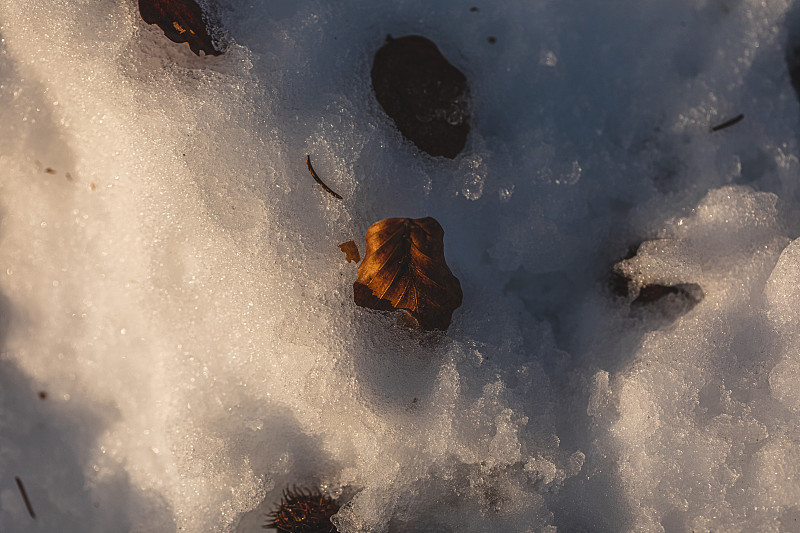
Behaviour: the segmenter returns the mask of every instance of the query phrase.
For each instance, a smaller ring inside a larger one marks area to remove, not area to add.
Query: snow
[[[350,2],[221,0],[202,4],[218,17],[228,49],[219,57],[198,57],[142,21],[133,0],[0,0],[0,444],[0,531],[258,531],[287,486],[317,487],[343,504],[334,521],[341,532],[800,531],[800,239],[800,106],[788,71],[800,39],[800,6],[783,0],[646,0],[634,3],[543,0],[479,4],[445,1]],[[373,222],[391,217],[436,217],[445,230],[445,255],[465,294],[446,334],[408,330],[397,317],[354,306],[351,292],[357,271],[336,246],[353,239],[364,253],[364,233]],[[389,35],[426,35],[470,81],[473,126],[464,151],[453,160],[428,157],[402,137],[373,96],[369,77],[372,56]],[[637,294],[651,285],[689,287],[652,303],[634,304]],[[321,178],[345,199],[338,201],[315,184],[304,165],[309,153]],[[613,272],[630,278],[630,295],[613,293]],[[14,477],[22,480],[37,518],[30,517]],[[710,128],[742,113],[743,121],[717,132]]]

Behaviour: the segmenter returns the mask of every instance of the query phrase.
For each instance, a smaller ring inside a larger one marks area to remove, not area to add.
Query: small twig
[[[720,124],[711,127],[710,130],[712,132],[716,132],[734,125],[741,121],[744,117],[744,114],[740,114]]]
[[[324,190],[332,195],[336,198],[340,200],[344,198],[338,194],[328,187],[319,177],[316,173],[312,166],[309,155],[307,155],[306,160],[307,165],[310,172],[313,178]]]
[[[18,487],[22,496],[23,500],[31,518],[35,520],[36,516],[28,497],[26,491],[22,482],[20,478],[15,476],[15,480]]]

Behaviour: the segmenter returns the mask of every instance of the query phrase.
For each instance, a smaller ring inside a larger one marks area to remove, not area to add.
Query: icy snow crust
[[[212,6],[229,47],[221,57],[197,57],[142,22],[133,0],[0,1],[0,273],[2,352],[0,359],[0,531],[257,531],[287,485],[317,486],[345,504],[334,520],[341,532],[714,531],[797,531],[800,523],[800,244],[799,109],[785,62],[800,31],[800,6],[780,0],[509,1],[490,5],[451,1],[348,2],[224,0]],[[368,225],[389,216],[435,216],[445,229],[445,254],[465,293],[446,335],[408,331],[396,318],[354,306],[351,286],[357,275],[336,245],[353,238],[362,250]],[[402,138],[371,95],[370,60],[387,35],[427,35],[470,80],[474,123],[465,151],[453,161],[426,156]],[[635,310],[608,288],[613,265],[633,286],[697,284],[703,297],[693,308],[675,296]],[[305,154],[343,202],[314,185],[305,168]],[[22,479],[38,518],[30,519],[13,477]],[[712,134],[709,127],[741,113],[743,122]],[[629,246],[642,243],[636,256],[623,261]]]

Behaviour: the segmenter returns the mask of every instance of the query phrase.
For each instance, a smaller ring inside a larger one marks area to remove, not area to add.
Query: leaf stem
[[[15,476],[15,480],[21,494],[26,507],[28,512],[32,519],[37,519],[23,484],[19,477]]]
[[[712,127],[710,129],[711,132],[716,132],[734,125],[741,121],[744,117],[744,114],[740,114],[722,123]]]
[[[333,196],[338,199],[343,199],[342,197],[327,186],[319,177],[312,166],[309,155],[307,155],[306,160],[307,165],[310,173],[314,180],[327,192]]]

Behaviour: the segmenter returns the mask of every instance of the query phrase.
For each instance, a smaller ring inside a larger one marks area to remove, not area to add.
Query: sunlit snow
[[[536,0],[493,2],[432,1],[206,0],[227,45],[225,55],[199,57],[142,20],[135,0],[0,0],[0,532],[258,532],[287,486],[316,487],[343,504],[334,521],[340,532],[445,532],[800,531],[800,239],[800,106],[790,75],[800,38],[800,4],[786,0]],[[363,254],[365,229],[382,218],[434,216],[443,226],[446,259],[465,295],[446,333],[420,333],[394,315],[357,307],[352,300],[356,270],[337,246],[354,239]],[[473,125],[464,151],[453,160],[425,155],[401,135],[375,99],[370,80],[372,57],[389,36],[425,35],[467,76]],[[653,302],[633,301],[650,286],[687,287]],[[307,153],[324,181],[345,199],[337,200],[314,183],[304,164]],[[613,290],[614,275],[631,279],[628,296]],[[23,483],[36,517],[30,517],[15,478]],[[741,114],[744,120],[718,131],[711,128]]]

